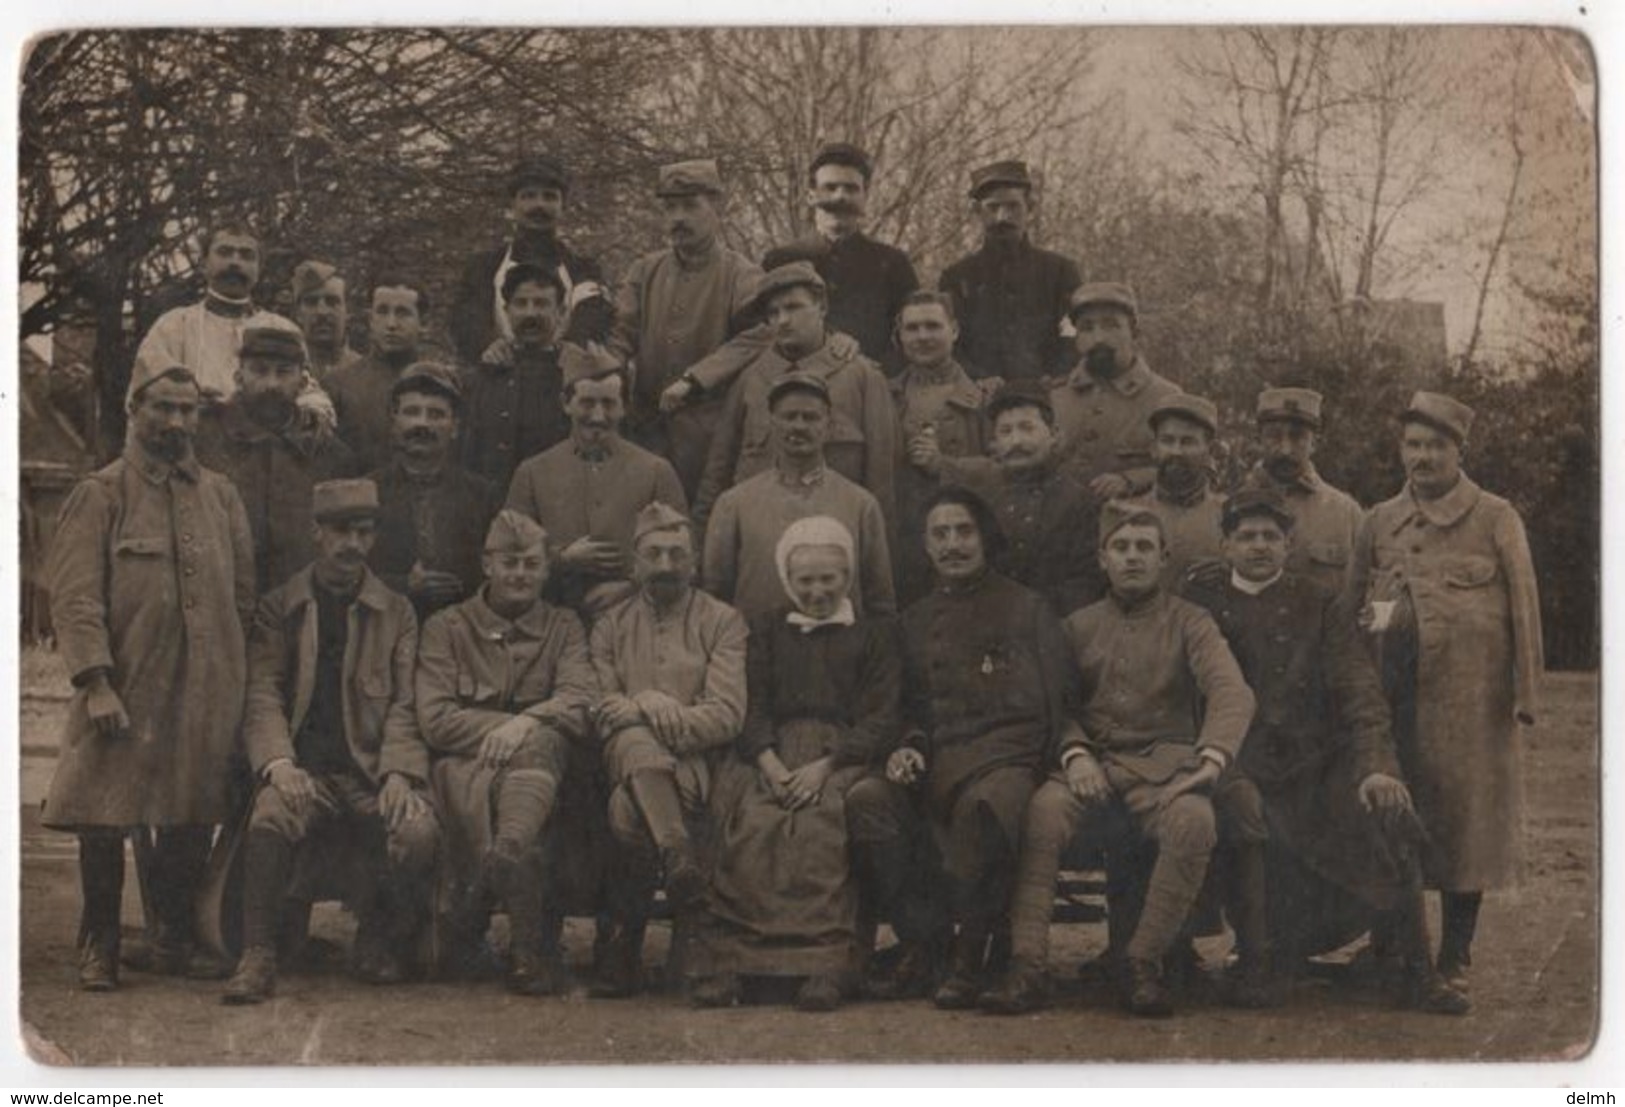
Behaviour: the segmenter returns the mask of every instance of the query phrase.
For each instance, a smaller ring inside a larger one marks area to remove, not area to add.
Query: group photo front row
[[[1132,287],[1057,272],[1054,310],[971,266],[930,292],[912,280],[884,307],[868,291],[893,262],[826,249],[737,267],[716,240],[721,189],[714,162],[684,161],[659,172],[673,248],[641,260],[612,297],[600,273],[574,275],[555,227],[567,185],[562,168],[544,158],[515,170],[515,237],[493,267],[473,265],[450,330],[478,359],[434,356],[423,340],[429,295],[413,281],[386,276],[373,287],[367,356],[346,349],[343,277],[315,259],[293,272],[297,323],[254,306],[259,240],[239,224],[218,228],[207,243],[205,301],[159,317],[134,360],[123,453],[72,489],[45,564],[52,630],[75,689],[41,823],[78,837],[81,890],[78,985],[113,992],[127,970],[210,979],[227,1006],[265,1002],[308,953],[313,905],[338,899],[356,919],[350,971],[377,986],[418,979],[497,981],[527,997],[569,992],[564,919],[596,920],[586,991],[608,1001],[663,986],[706,1008],[777,995],[812,1013],[868,998],[1022,1015],[1054,1002],[1050,939],[1063,872],[1103,873],[1107,942],[1096,966],[1133,1016],[1168,1017],[1211,975],[1224,1003],[1279,1007],[1316,958],[1370,935],[1365,955],[1395,1005],[1446,1016],[1470,1011],[1472,951],[1483,894],[1515,882],[1523,858],[1521,732],[1534,723],[1543,660],[1537,582],[1519,513],[1462,470],[1475,412],[1449,395],[1420,389],[1393,419],[1405,484],[1369,511],[1319,476],[1312,459],[1330,413],[1314,389],[1271,386],[1256,397],[1253,465],[1222,477],[1218,407],[1151,371],[1138,352],[1139,305]],[[1021,162],[998,162],[973,176],[971,199],[988,207],[989,259],[1028,245],[1018,216],[1032,185]],[[818,216],[842,217],[841,186],[868,183],[867,156],[836,143],[808,179]],[[142,941],[124,941],[121,907],[131,838],[146,916]],[[661,971],[645,962],[649,925],[669,916],[673,940]],[[1193,943],[1229,930],[1231,956],[1210,974]],[[972,367],[961,330],[975,318],[985,337]],[[878,340],[846,332],[879,308]]]

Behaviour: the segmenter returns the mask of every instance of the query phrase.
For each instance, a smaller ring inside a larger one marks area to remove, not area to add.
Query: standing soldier
[[[1294,536],[1287,568],[1310,578],[1336,594],[1347,586],[1352,553],[1365,512],[1351,496],[1323,481],[1312,461],[1322,427],[1322,395],[1304,388],[1274,388],[1261,391],[1257,401],[1257,423],[1261,460],[1247,483],[1273,486],[1282,493],[1295,519]]]
[[[236,390],[235,374],[244,333],[249,327],[275,327],[299,334],[296,323],[255,304],[252,297],[260,275],[261,257],[259,236],[244,224],[227,222],[214,227],[206,239],[203,266],[206,288],[202,301],[167,311],[154,322],[136,350],[134,375],[149,380],[176,365],[192,372],[206,404],[223,401]],[[303,398],[303,402],[324,411],[329,423],[333,411],[319,387]]]
[[[526,262],[510,267],[502,285],[501,300],[514,337],[495,340],[478,364],[463,374],[464,400],[461,420],[460,454],[463,467],[505,492],[519,464],[565,439],[570,427],[561,402],[562,382],[559,339],[565,311],[565,290],[556,273]]]
[[[710,450],[697,507],[698,514],[707,517],[719,494],[773,466],[773,452],[768,397],[775,384],[789,373],[816,377],[824,382],[831,406],[826,453],[830,467],[875,496],[888,522],[894,514],[895,419],[886,380],[875,365],[863,355],[842,356],[830,340],[832,333],[827,324],[827,288],[810,264],[798,261],[771,270],[759,285],[755,304],[767,314],[773,333],[773,348],[764,351],[734,380]],[[780,602],[779,589],[775,583],[773,604]]]
[[[613,791],[609,804],[610,823],[621,852],[621,867],[611,892],[614,928],[595,996],[612,999],[631,995],[641,988],[641,951],[657,870],[664,869],[668,899],[681,919],[704,903],[705,881],[687,824],[705,820],[716,751],[729,748],[743,726],[745,715],[746,624],[734,608],[693,587],[696,545],[689,520],[658,500],[637,513],[632,571],[639,590],[603,615],[593,626],[589,646],[602,695],[594,714]]]
[[[1028,224],[1034,210],[1033,183],[1027,164],[1020,161],[1001,161],[973,171],[969,196],[984,229],[982,248],[949,266],[942,274],[940,287],[954,297],[961,323],[959,353],[973,376],[1020,380],[1041,380],[1065,372],[1066,351],[1060,325],[1068,310],[1069,298],[1082,281],[1076,264],[1065,256],[1033,246],[1028,237]]]
[[[880,366],[891,360],[893,327],[906,297],[920,286],[911,262],[902,250],[869,237],[862,229],[874,167],[867,153],[853,144],[835,141],[820,148],[809,165],[807,201],[814,214],[814,234],[769,251],[762,264],[767,271],[793,261],[809,261],[828,287],[829,327],[854,338],[865,356]]]
[[[696,496],[712,434],[721,416],[722,392],[705,393],[689,370],[736,333],[763,271],[743,255],[727,248],[720,240],[725,198],[717,166],[713,160],[692,160],[661,167],[656,193],[665,215],[670,248],[646,255],[634,263],[620,284],[611,349],[633,364],[629,435],[640,444],[668,459],[680,476],[687,498]]]
[[[416,676],[416,705],[422,734],[436,757],[431,770],[438,807],[446,819],[452,872],[460,874],[452,897],[460,903],[452,933],[452,960],[467,963],[484,932],[492,893],[506,904],[512,936],[508,987],[524,995],[554,995],[564,984],[558,941],[562,920],[557,904],[547,904],[543,845],[575,744],[587,740],[589,710],[598,692],[581,625],[574,613],[554,607],[540,598],[548,574],[547,535],[533,519],[505,509],[492,523],[483,543],[486,584],[472,597],[430,618],[424,626]]]
[[[889,381],[897,424],[899,456],[894,475],[897,506],[896,531],[907,537],[923,532],[924,504],[938,488],[937,461],[941,458],[979,458],[983,455],[985,434],[983,408],[987,395],[952,355],[959,332],[951,296],[939,291],[910,292],[897,318],[896,337],[904,358],[904,369]],[[904,540],[893,549],[900,605],[905,606],[929,592],[935,580],[922,544]]]
[[[388,465],[369,474],[379,489],[380,504],[377,537],[368,563],[390,588],[409,596],[420,619],[473,593],[481,581],[481,537],[502,503],[497,488],[455,463],[455,449],[462,395],[456,374],[447,367],[424,361],[407,368],[394,383],[388,399],[394,455]]]
[[[773,467],[729,489],[719,498],[705,533],[703,567],[705,590],[737,607],[749,621],[773,611],[783,603],[783,588],[777,572],[776,553],[779,540],[792,522],[812,516],[829,515],[844,525],[856,543],[851,599],[859,612],[874,615],[894,614],[896,605],[886,524],[875,496],[826,465],[824,451],[832,423],[830,389],[821,376],[793,372],[774,381],[766,396],[774,454]]]
[[[607,607],[625,594],[637,513],[652,502],[662,502],[682,512],[687,506],[677,474],[666,460],[625,440],[619,432],[625,413],[627,382],[625,372],[569,343],[561,352],[564,409],[570,421],[570,437],[520,465],[508,490],[506,505],[538,521],[549,534],[555,566],[550,594],[569,606],[592,612]]]
[[[1060,624],[1046,599],[989,568],[1000,541],[996,520],[973,492],[946,487],[929,502],[923,539],[937,574],[938,588],[903,614],[902,742],[886,760],[885,775],[860,780],[846,796],[849,833],[867,894],[879,916],[889,919],[904,948],[899,971],[906,989],[929,977],[944,948],[951,946],[947,977],[935,994],[935,1005],[949,1010],[975,1006],[983,988],[990,938],[1008,910],[1026,806],[1058,744],[1080,738],[1071,719],[1070,682]]]
[[[358,977],[375,984],[399,983],[404,977],[403,957],[426,917],[439,825],[425,793],[429,756],[418,730],[412,697],[418,626],[409,601],[385,587],[365,566],[378,512],[377,487],[367,480],[336,480],[315,485],[312,496],[314,561],[261,601],[251,636],[244,742],[251,768],[262,784],[254,798],[245,845],[243,954],[222,999],[232,1005],[260,1003],[275,991],[280,917],[298,853],[319,847],[325,860],[335,846],[354,841],[360,886],[346,890],[359,918],[354,962]]]
[[[367,470],[388,464],[391,451],[392,401],[395,385],[404,372],[417,362],[424,344],[426,324],[431,304],[423,287],[396,277],[382,277],[373,289],[369,318],[369,352],[366,357],[329,374],[325,384],[337,412],[339,432]]]
[[[319,383],[334,371],[360,361],[361,355],[349,345],[348,330],[347,282],[333,266],[317,260],[308,260],[295,267],[290,288],[293,304],[293,318],[304,336],[311,372]]]
[[[312,487],[323,480],[354,475],[358,468],[352,453],[329,425],[301,417],[296,402],[305,377],[304,352],[297,334],[280,328],[251,328],[245,331],[236,377],[238,390],[228,401],[202,414],[196,446],[198,460],[230,478],[246,509],[255,550],[256,594],[264,594],[310,563],[313,553],[310,511]]]
[[[1509,502],[1480,488],[1461,470],[1461,459],[1475,412],[1450,396],[1419,390],[1402,416],[1400,451],[1408,481],[1399,495],[1374,507],[1363,525],[1355,550],[1350,588],[1361,607],[1360,623],[1379,643],[1400,758],[1430,840],[1423,865],[1429,881],[1441,890],[1442,928],[1437,970],[1456,988],[1465,986],[1483,890],[1510,885],[1518,876],[1523,845],[1522,728],[1534,725],[1543,659],[1537,584],[1522,520]]]
[[[79,483],[64,506],[51,562],[52,618],[75,693],[43,814],[43,825],[79,834],[82,911],[79,937],[81,987],[106,992],[117,987],[125,831],[157,832],[150,872],[153,968],[168,973],[187,972],[194,950],[193,902],[210,847],[212,827],[231,817],[230,763],[243,705],[245,677],[244,628],[255,604],[252,543],[244,508],[229,479],[200,466],[191,452],[202,397],[196,378],[188,369],[137,363],[127,401],[130,434],[122,457]]]
[[[464,364],[477,364],[497,338],[513,339],[512,326],[502,308],[501,290],[510,269],[519,263],[532,263],[555,273],[565,289],[566,321],[560,336],[573,341],[606,341],[614,318],[614,306],[607,293],[598,262],[571,249],[558,234],[571,183],[564,164],[554,157],[542,155],[519,162],[508,178],[508,217],[514,227],[510,237],[495,247],[473,255],[464,270],[450,314],[450,328],[458,356]]]
[[[1138,348],[1138,304],[1133,290],[1125,284],[1107,282],[1081,285],[1070,299],[1069,317],[1075,329],[1074,344],[1080,360],[1051,394],[1066,455],[1080,462],[1096,496],[1103,500],[1137,494],[1151,487],[1156,473],[1149,416],[1160,402],[1181,389],[1149,368]]]
[[[1192,568],[1221,561],[1221,516],[1224,497],[1213,488],[1213,443],[1218,431],[1218,408],[1209,400],[1176,392],[1158,401],[1148,421],[1154,439],[1152,456],[1157,468],[1153,487],[1144,494],[1124,502],[1156,514],[1161,521],[1168,551],[1164,564],[1164,587],[1177,594]]]

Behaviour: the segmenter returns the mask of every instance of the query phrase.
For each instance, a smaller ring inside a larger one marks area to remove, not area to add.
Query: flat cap
[[[245,328],[239,349],[239,358],[258,357],[281,358],[300,363],[306,362],[306,351],[302,335],[299,331],[280,327],[268,327],[261,326]]]
[[[547,532],[536,520],[512,508],[503,508],[492,520],[484,540],[483,549],[486,553],[509,552],[521,552],[547,543]]]
[[[661,198],[700,195],[719,195],[723,192],[719,169],[716,161],[712,159],[696,159],[666,165],[659,168],[656,195]]]
[[[376,485],[371,479],[338,479],[316,483],[312,489],[313,518],[318,522],[331,522],[359,518],[376,518],[379,511],[379,493]]]
[[[1400,417],[1401,422],[1420,422],[1448,435],[1459,444],[1466,443],[1475,415],[1473,409],[1447,395],[1425,391],[1417,391],[1412,398],[1408,407]]]
[[[1121,282],[1089,282],[1081,285],[1071,293],[1067,313],[1068,319],[1074,319],[1079,311],[1088,306],[1111,306],[1119,308],[1137,319],[1138,315],[1137,297],[1132,286]]]
[[[165,365],[161,363],[149,363],[138,357],[132,369],[131,377],[126,394],[126,403],[132,401],[150,385],[161,379],[170,378],[189,383],[201,388],[194,373],[185,366],[177,364]]]
[[[621,362],[604,348],[589,349],[572,342],[565,342],[560,345],[559,357],[562,390],[567,392],[581,381],[598,379],[616,372],[622,368]]]
[[[1054,410],[1048,391],[1035,381],[1013,380],[1002,385],[984,407],[986,417],[991,423],[1005,410],[1026,406],[1037,407],[1053,420]]]
[[[801,392],[814,395],[822,399],[827,406],[832,403],[828,385],[821,376],[804,372],[791,372],[783,375],[770,386],[767,398],[769,410],[773,408],[781,396],[793,392]]]
[[[1250,485],[1237,491],[1225,500],[1221,510],[1221,527],[1228,535],[1245,516],[1270,515],[1286,530],[1291,530],[1295,520],[1283,494],[1274,486]]]
[[[428,392],[443,395],[460,408],[463,401],[463,393],[457,373],[450,367],[434,361],[419,361],[408,366],[399,376],[390,388],[391,400],[408,391]]]
[[[1099,529],[1099,542],[1102,548],[1115,532],[1128,525],[1142,525],[1156,528],[1166,544],[1166,531],[1161,517],[1154,511],[1147,507],[1132,501],[1114,499],[1106,502],[1101,509]]]
[[[1316,391],[1304,388],[1273,388],[1262,390],[1257,401],[1256,417],[1258,422],[1273,420],[1296,421],[1317,430],[1321,429],[1323,397]]]
[[[993,163],[973,170],[969,195],[971,199],[980,199],[987,191],[1002,187],[1022,187],[1030,190],[1034,185],[1027,163],[1017,160],[1007,160]]]
[[[312,259],[302,262],[294,268],[290,283],[291,294],[296,303],[303,297],[320,291],[328,281],[339,275],[337,269],[331,264]]]
[[[513,195],[526,186],[554,187],[566,192],[569,187],[569,176],[563,162],[552,156],[543,154],[521,159],[510,172],[508,183],[509,194]]]
[[[1216,404],[1204,398],[1180,392],[1168,395],[1157,403],[1149,415],[1148,422],[1154,430],[1161,420],[1168,416],[1179,416],[1196,422],[1204,426],[1213,434],[1218,434],[1219,420]]]
[[[804,287],[822,291],[827,289],[826,283],[809,261],[792,261],[769,270],[758,283],[752,301],[754,306],[763,307],[771,296],[791,288]]]
[[[688,528],[692,536],[693,525],[691,520],[681,512],[661,501],[656,500],[643,507],[635,517],[633,540],[634,546],[649,533],[680,528]]]
[[[857,169],[867,183],[872,176],[873,163],[866,151],[854,144],[846,142],[828,142],[819,148],[809,165],[809,173],[816,173],[817,169],[826,164],[844,165]]]

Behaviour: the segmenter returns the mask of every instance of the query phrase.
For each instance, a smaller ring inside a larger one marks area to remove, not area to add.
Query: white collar
[[[1284,571],[1279,571],[1267,580],[1260,582],[1254,582],[1246,579],[1233,569],[1231,576],[1231,583],[1238,590],[1246,594],[1256,596],[1261,594],[1282,578]]]
[[[830,625],[851,626],[856,620],[854,606],[850,598],[843,598],[835,612],[827,617],[819,619],[794,610],[788,614],[787,621],[790,625],[799,627],[804,635],[822,626]]]

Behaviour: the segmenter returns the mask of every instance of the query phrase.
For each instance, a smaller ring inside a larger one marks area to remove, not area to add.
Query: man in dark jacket
[[[893,352],[892,328],[905,298],[920,285],[914,269],[904,251],[866,236],[862,228],[874,167],[867,153],[851,143],[837,142],[823,145],[809,164],[807,202],[814,214],[814,234],[770,250],[763,260],[764,271],[794,261],[810,261],[828,287],[828,326],[856,339],[864,356],[894,372],[899,363]]]
[[[606,341],[614,318],[614,308],[596,260],[577,253],[559,238],[559,229],[571,184],[565,167],[557,158],[541,155],[519,162],[508,180],[508,216],[514,226],[512,236],[494,248],[474,254],[465,267],[451,311],[450,326],[456,351],[465,364],[477,364],[495,339],[513,337],[512,328],[502,310],[500,291],[509,270],[518,263],[533,263],[556,273],[566,290],[567,321],[562,336],[574,342]]]
[[[1186,588],[1186,597],[1214,615],[1260,705],[1240,754],[1215,793],[1231,920],[1241,957],[1234,998],[1244,1006],[1275,1002],[1274,973],[1294,971],[1304,957],[1341,944],[1352,936],[1329,928],[1328,886],[1352,894],[1369,910],[1351,929],[1381,912],[1404,967],[1401,1001],[1434,1014],[1462,1014],[1468,1009],[1467,998],[1447,984],[1432,964],[1419,865],[1420,827],[1401,774],[1380,679],[1345,600],[1286,567],[1293,538],[1293,518],[1280,491],[1254,488],[1227,500],[1222,517],[1225,565],[1201,574]]]
[[[973,1007],[981,993],[990,937],[1007,910],[1026,805],[1060,744],[1081,739],[1069,709],[1071,683],[1060,625],[1045,598],[990,569],[1002,538],[987,506],[968,490],[947,487],[928,503],[923,540],[937,574],[937,590],[904,612],[903,738],[888,758],[884,777],[866,777],[846,794],[848,826],[865,892],[878,916],[888,918],[904,947],[899,975],[909,983],[931,977],[934,963],[951,941],[947,978],[934,996],[939,1008]]]
[[[421,621],[436,611],[471,595],[482,581],[481,546],[485,530],[501,505],[500,493],[488,481],[467,471],[453,460],[463,392],[451,369],[428,361],[410,366],[396,381],[390,396],[393,455],[391,463],[369,475],[379,488],[380,508],[376,540],[368,563],[389,587],[410,597]]]
[[[510,267],[501,288],[503,309],[514,336],[494,341],[478,364],[463,374],[464,402],[461,418],[460,455],[465,469],[490,481],[499,492],[507,491],[515,471],[523,462],[564,440],[570,429],[561,399],[562,381],[559,338],[566,312],[565,288],[555,272],[528,262]]]
[[[1038,380],[1066,372],[1067,345],[1059,330],[1072,292],[1082,282],[1077,265],[1068,257],[1033,246],[1026,229],[1034,208],[1033,181],[1025,162],[1005,160],[974,171],[969,195],[985,232],[982,248],[949,266],[942,275],[939,286],[955,298],[960,318],[959,356],[973,377],[998,377],[1008,380]]]
[[[314,486],[312,510],[316,560],[262,600],[250,636],[249,684],[242,742],[261,785],[253,802],[245,848],[244,935],[242,959],[222,998],[226,1004],[258,1004],[275,991],[279,917],[299,852],[318,847],[327,871],[336,846],[356,862],[343,870],[356,879],[345,895],[358,914],[355,967],[362,980],[383,984],[400,982],[406,947],[426,918],[430,878],[438,847],[439,825],[427,795],[428,751],[417,729],[413,700],[417,623],[410,604],[367,570],[365,558],[374,538],[378,503],[376,486],[365,480],[334,480]]]
[[[281,584],[310,561],[313,554],[311,522],[311,489],[323,480],[356,475],[359,467],[351,451],[329,425],[310,417],[296,405],[305,374],[305,355],[297,334],[280,328],[251,328],[245,331],[236,374],[237,391],[230,399],[202,414],[196,446],[199,462],[226,475],[236,487],[245,507],[254,542],[257,595]]]

